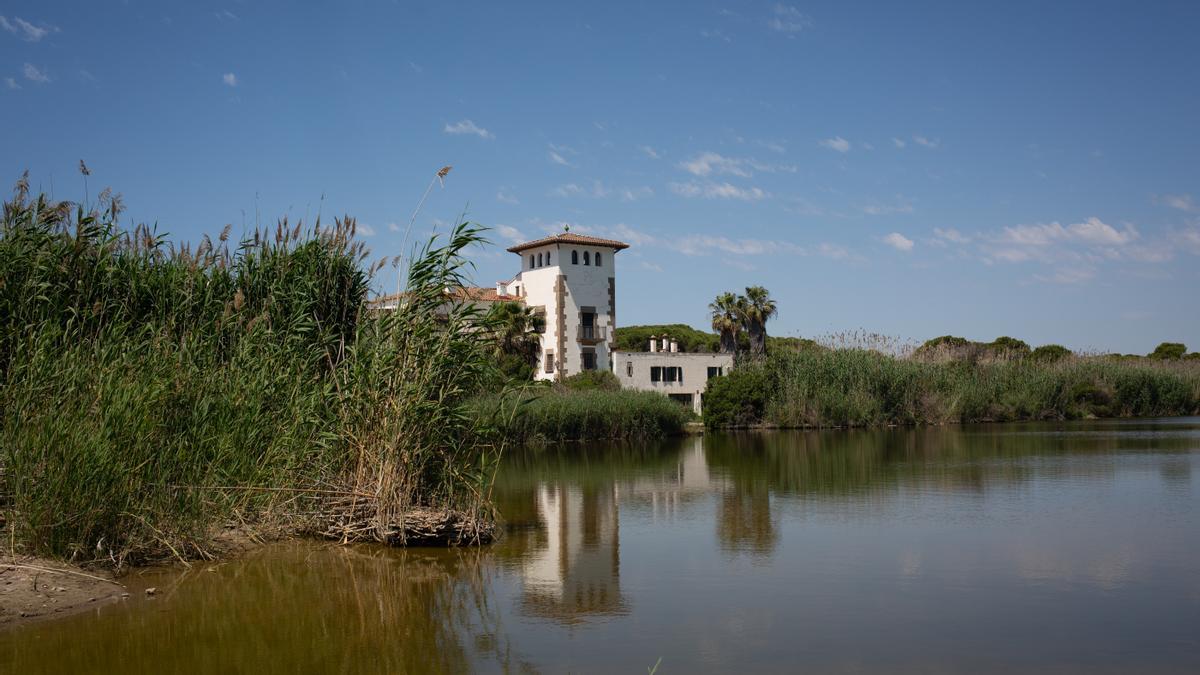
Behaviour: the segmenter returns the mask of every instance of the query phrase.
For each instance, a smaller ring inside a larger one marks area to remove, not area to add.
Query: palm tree
[[[717,296],[714,302],[710,303],[709,308],[712,315],[712,328],[720,334],[720,352],[725,353],[736,353],[738,333],[742,325],[741,314],[737,295],[730,292],[726,292]]]
[[[766,325],[769,319],[777,314],[777,303],[769,297],[769,291],[760,285],[745,288],[746,293],[742,299],[742,315],[749,338],[751,354],[755,356],[766,355]]]
[[[522,363],[536,368],[540,349],[540,339],[545,327],[545,317],[519,302],[497,302],[489,309],[488,324],[494,332],[498,356],[518,357]]]

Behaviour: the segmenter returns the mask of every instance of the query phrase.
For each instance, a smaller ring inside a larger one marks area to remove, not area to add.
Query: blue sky
[[[411,213],[438,167],[454,165],[444,187],[434,187],[413,232],[421,237],[465,210],[502,245],[562,228],[624,239],[633,245],[618,256],[618,323],[681,322],[707,326],[706,305],[719,291],[765,284],[780,303],[772,334],[814,336],[856,328],[914,340],[949,333],[985,340],[1003,334],[1075,347],[1145,353],[1165,339],[1200,347],[1200,111],[1200,2],[888,2],[514,3],[26,2],[10,0],[0,10],[0,178],[12,182],[27,168],[34,184],[72,201],[84,195],[78,160],[88,161],[92,193],[105,184],[124,194],[130,219],[153,222],[179,240],[290,216],[356,215],[375,254],[396,254]],[[481,286],[512,275],[519,262],[499,246],[475,254]]]

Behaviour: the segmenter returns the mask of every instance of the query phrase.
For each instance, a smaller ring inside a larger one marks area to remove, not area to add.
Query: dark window
[[[662,381],[662,367],[656,366],[651,366],[651,382],[658,382]]]
[[[595,266],[601,266],[601,255],[598,251],[595,255],[594,262],[595,262]]]
[[[633,362],[629,361],[626,365],[627,377],[633,378]]]
[[[537,256],[537,263],[538,267],[542,267],[543,263],[542,253],[538,253]]]
[[[571,263],[577,265],[579,262],[578,255],[578,251],[574,250],[572,250],[571,257]]]
[[[665,382],[674,382],[682,380],[681,368],[677,367],[665,367]]]
[[[552,264],[551,261],[551,254],[548,250],[546,253],[545,264],[548,266]]]
[[[723,374],[722,367],[707,367],[707,377],[710,379],[714,377],[718,377]]]
[[[535,256],[531,254],[529,260],[529,265],[531,269],[536,267],[535,262]]]
[[[590,265],[590,252],[586,251],[584,251],[583,259],[584,261],[584,265]]]
[[[545,363],[544,368],[546,373],[554,373],[554,353],[552,350],[548,350],[545,355]]]
[[[596,370],[596,356],[595,352],[589,351],[582,352],[582,366],[584,370]]]

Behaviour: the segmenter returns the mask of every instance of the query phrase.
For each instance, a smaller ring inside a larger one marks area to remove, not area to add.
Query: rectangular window
[[[596,355],[594,351],[585,351],[581,353],[582,359],[582,366],[584,370],[595,370],[597,366]]]
[[[682,373],[680,367],[664,367],[665,382],[673,382],[682,381]]]
[[[711,366],[707,368],[707,376],[709,379],[723,375],[723,367],[711,367]]]
[[[656,366],[651,366],[651,382],[658,382],[662,381],[662,367]]]
[[[547,350],[545,356],[545,360],[544,369],[546,373],[550,374],[554,372],[554,352],[551,350]]]
[[[626,363],[627,377],[632,378],[633,376],[633,362],[630,361]]]

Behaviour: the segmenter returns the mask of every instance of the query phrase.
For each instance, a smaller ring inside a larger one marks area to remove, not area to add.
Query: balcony
[[[585,344],[597,344],[607,341],[607,328],[603,326],[585,325],[577,325],[577,330],[578,342]]]

